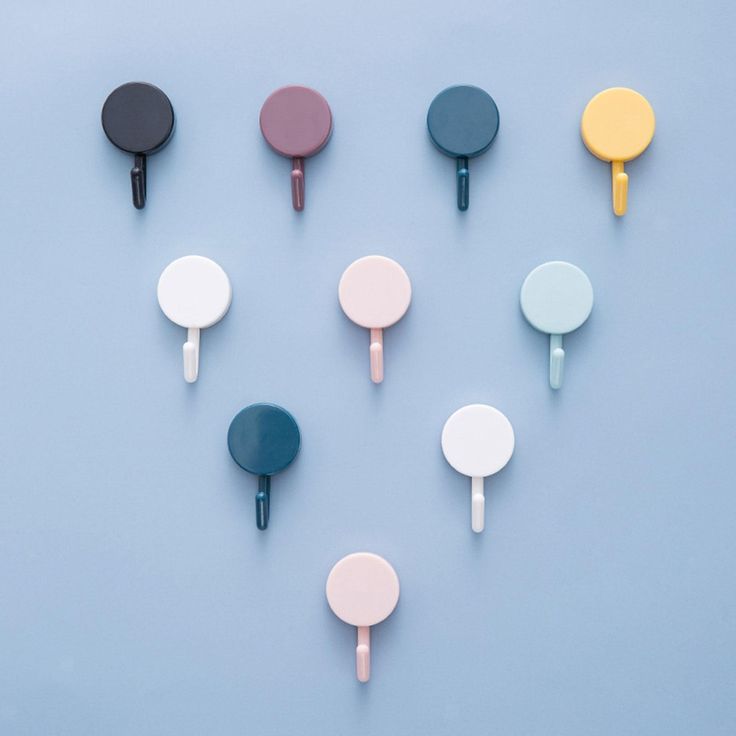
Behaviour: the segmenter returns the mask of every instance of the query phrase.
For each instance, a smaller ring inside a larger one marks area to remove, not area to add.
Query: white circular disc
[[[575,265],[562,261],[553,261],[538,266],[527,276],[522,286],[520,297],[522,311],[528,321],[539,331],[555,335],[563,335],[580,327],[590,315],[593,305],[593,289],[590,281],[585,273]]]
[[[507,464],[513,453],[515,441],[512,425],[505,415],[493,407],[482,404],[472,404],[460,408],[450,416],[444,426],[441,439],[442,449],[448,463],[458,472],[471,477],[486,477],[499,471]]]
[[[366,328],[387,328],[401,319],[409,307],[412,292],[409,278],[402,266],[392,259],[382,256],[373,255],[361,258],[352,263],[344,272],[339,283],[338,294],[341,306],[346,315],[355,323]]]
[[[166,316],[179,326],[203,329],[217,323],[227,312],[231,303],[232,291],[229,279],[224,270],[215,262],[205,257],[191,255],[174,260],[165,268],[160,277],[157,290],[159,305]]]

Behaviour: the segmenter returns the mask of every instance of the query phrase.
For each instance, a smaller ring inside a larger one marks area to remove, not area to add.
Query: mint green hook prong
[[[555,389],[559,389],[562,385],[564,370],[564,363],[565,353],[562,347],[562,335],[558,335],[550,334],[550,355],[549,378],[551,388]]]
[[[593,306],[593,290],[590,281],[583,271],[572,264],[561,261],[553,261],[538,266],[527,276],[522,286],[520,297],[521,308],[524,315],[534,328],[549,335],[549,383],[552,389],[558,389],[562,386],[564,373],[565,352],[562,346],[564,335],[577,329],[588,319]]]

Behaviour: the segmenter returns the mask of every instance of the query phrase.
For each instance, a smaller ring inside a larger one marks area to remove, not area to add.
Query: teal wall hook
[[[489,94],[478,87],[467,85],[451,86],[439,93],[431,103],[427,117],[427,124],[430,137],[437,148],[445,155],[456,158],[457,204],[459,210],[464,211],[469,207],[469,159],[478,156],[487,151],[495,139],[499,126],[499,113],[495,102]]]
[[[540,331],[550,335],[549,383],[553,389],[558,389],[562,386],[564,371],[565,352],[562,346],[562,336],[577,329],[588,319],[593,307],[593,289],[590,281],[585,273],[575,265],[561,261],[553,261],[538,266],[526,278],[521,289],[520,299],[522,312],[531,325]]]
[[[271,476],[285,469],[295,458],[299,451],[301,438],[298,426],[293,416],[286,410],[276,405],[265,403],[257,403],[244,408],[235,416],[230,425],[227,438],[229,451],[235,462],[246,471],[258,476],[258,490],[255,498],[256,504],[256,522],[258,529],[265,530],[268,526],[270,511],[270,494]]]

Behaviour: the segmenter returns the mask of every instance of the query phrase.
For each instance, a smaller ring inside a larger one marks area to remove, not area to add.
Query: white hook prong
[[[187,334],[187,341],[183,346],[183,363],[185,380],[189,383],[195,382],[198,377],[199,360],[200,332],[199,328],[189,327]]]
[[[484,530],[485,508],[484,483],[483,477],[472,477],[471,484],[471,524],[473,532],[479,533]]]

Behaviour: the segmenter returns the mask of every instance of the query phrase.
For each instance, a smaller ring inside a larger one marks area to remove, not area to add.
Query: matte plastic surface
[[[235,416],[230,425],[227,438],[230,454],[237,464],[245,470],[259,476],[258,491],[255,498],[256,524],[259,531],[268,528],[270,514],[270,504],[271,476],[283,470],[292,463],[300,449],[301,439],[299,428],[293,416],[283,408],[270,403],[258,403],[246,407]]]
[[[328,143],[332,130],[332,116],[330,108],[324,97],[315,90],[304,86],[292,85],[280,88],[271,94],[263,104],[260,114],[260,125],[263,136],[272,148],[281,155],[292,159],[292,200],[293,208],[298,211],[303,210],[305,194],[304,159],[316,154]]]
[[[382,330],[398,322],[405,315],[411,301],[412,290],[409,278],[404,269],[395,261],[387,257],[374,255],[364,257],[352,263],[343,273],[338,286],[338,297],[343,311],[355,323],[371,330],[370,345],[371,377],[374,383],[381,383],[384,377],[383,360],[383,339]]]
[[[366,682],[370,679],[370,627],[379,623],[388,617],[396,607],[400,592],[399,578],[393,568],[384,558],[372,553],[362,552],[348,555],[335,564],[328,577],[326,585],[326,596],[331,609],[339,618],[347,623],[358,627],[358,641],[356,649],[356,674],[359,681]]]
[[[191,383],[197,380],[199,368],[200,330],[211,326],[221,320],[229,310],[232,298],[232,290],[228,276],[220,266],[210,259],[195,255],[189,255],[178,259],[169,264],[160,276],[157,289],[159,305],[166,316],[176,324],[188,329],[188,338],[183,347],[184,375],[187,382]]]
[[[499,123],[498,109],[494,100],[488,93],[478,87],[467,85],[458,85],[446,89],[435,97],[430,106],[427,116],[427,125],[430,136],[436,147],[444,153],[457,159],[457,207],[462,211],[468,210],[469,202],[469,177],[468,160],[485,152],[492,144],[498,131]]]
[[[141,210],[145,205],[147,194],[147,156],[157,152],[169,142],[174,130],[174,110],[168,97],[157,87],[149,83],[129,82],[115,89],[107,98],[102,108],[102,123],[103,129],[109,140],[120,149],[135,155],[134,166],[130,173],[134,207]]]
[[[560,261],[553,261],[538,266],[526,278],[521,288],[520,297],[521,308],[527,320],[538,330],[550,334],[550,386],[558,390],[562,385],[564,368],[565,352],[562,346],[562,336],[577,329],[588,319],[593,307],[593,288],[586,274],[575,265]]]
[[[256,475],[271,476],[283,470],[291,464],[298,453],[301,441],[299,429],[294,417],[286,410],[273,404],[265,403],[257,403],[244,408],[235,416],[230,425],[227,438],[229,451],[237,464],[245,470]]]
[[[615,87],[602,91],[593,97],[584,110],[581,122],[581,133],[586,147],[597,157],[612,164],[612,196],[614,213],[618,216],[624,215],[627,209],[628,175],[624,173],[624,163],[638,157],[649,146],[655,131],[655,115],[650,103],[639,92],[623,87]]]
[[[514,452],[515,440],[513,428],[507,417],[496,408],[483,404],[471,404],[456,410],[447,420],[442,430],[441,443],[443,453],[448,463],[457,471],[471,478],[471,528],[476,534],[484,530],[485,503],[483,478],[496,473],[506,466]]]

